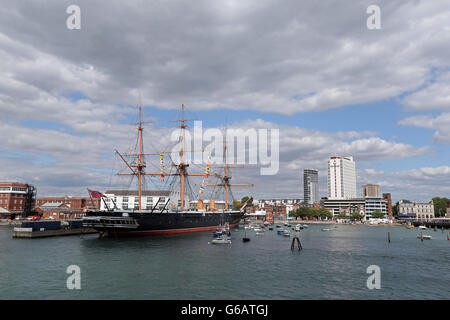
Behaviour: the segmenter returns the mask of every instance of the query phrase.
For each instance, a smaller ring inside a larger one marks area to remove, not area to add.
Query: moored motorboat
[[[215,238],[210,242],[213,244],[231,244],[231,239],[227,237],[223,236]]]

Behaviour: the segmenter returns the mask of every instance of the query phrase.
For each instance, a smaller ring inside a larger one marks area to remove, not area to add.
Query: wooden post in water
[[[298,236],[297,237],[297,233],[296,233],[292,240],[291,247],[292,252],[295,248],[295,241],[297,241],[298,249],[298,251],[302,250],[302,246]]]
[[[388,232],[388,240],[389,244],[391,241],[390,236],[390,232]]]

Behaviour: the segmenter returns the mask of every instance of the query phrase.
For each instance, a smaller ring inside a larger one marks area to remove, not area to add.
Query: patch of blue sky
[[[66,98],[71,100],[72,101],[86,100],[89,98],[81,92],[77,91],[71,91],[69,92],[64,92],[60,94],[62,96]]]
[[[23,120],[25,121],[20,121],[20,124],[27,127],[39,129],[43,129],[56,130],[60,131],[69,132],[71,131],[71,127],[67,125],[57,122],[46,121],[28,120]]]
[[[34,153],[23,151],[9,150],[4,148],[0,148],[0,157],[8,158],[25,160],[31,162],[33,165],[50,166],[57,162],[58,160],[46,155]]]

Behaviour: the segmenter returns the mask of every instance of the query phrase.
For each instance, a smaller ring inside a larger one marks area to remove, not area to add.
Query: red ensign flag
[[[91,197],[96,199],[104,197],[106,197],[105,195],[98,191],[96,191],[88,189],[88,193],[89,192]]]

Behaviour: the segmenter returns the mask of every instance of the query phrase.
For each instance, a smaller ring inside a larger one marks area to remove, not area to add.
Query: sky
[[[232,170],[232,182],[237,183],[255,183],[254,188],[233,188],[235,198],[250,194],[257,198],[303,198],[303,169],[319,169],[320,196],[327,196],[327,158],[337,155],[355,157],[357,172],[357,190],[360,195],[362,183],[380,184],[382,192],[390,192],[394,201],[401,199],[428,201],[435,196],[450,197],[450,61],[450,2],[446,0],[425,1],[413,0],[381,0],[376,2],[380,9],[380,29],[369,29],[367,8],[374,3],[370,1],[307,0],[147,1],[50,1],[38,0],[33,2],[3,1],[0,13],[0,181],[22,181],[35,185],[39,196],[62,195],[87,196],[86,188],[103,191],[115,187],[131,188],[132,183],[114,174],[126,170],[113,151],[128,152],[136,141],[136,123],[140,98],[146,122],[144,146],[148,152],[167,150],[175,124],[170,122],[180,117],[180,104],[184,101],[187,118],[200,118],[204,128],[232,128],[279,129],[279,172],[274,175],[261,175],[259,169],[253,166]],[[74,4],[80,7],[80,29],[67,29],[67,7]],[[147,159],[148,169],[158,170],[159,161],[159,157]],[[150,188],[164,187],[156,179],[148,182]],[[195,193],[202,181],[194,180],[191,186]]]

